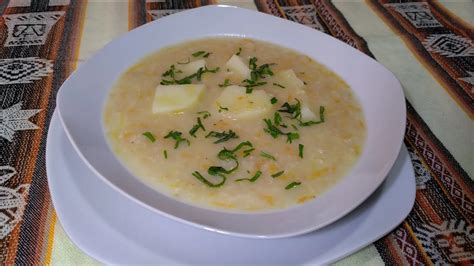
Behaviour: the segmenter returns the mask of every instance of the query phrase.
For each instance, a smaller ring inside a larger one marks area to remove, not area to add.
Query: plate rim
[[[341,218],[361,204],[382,184],[395,161],[398,153],[394,153],[389,161],[390,163],[385,166],[381,174],[382,178],[377,179],[377,183],[370,188],[370,193],[364,193],[365,196],[359,197],[357,202],[353,203],[343,211],[339,211],[338,215],[334,215],[331,219],[326,219],[326,221],[313,226],[307,226],[303,229],[293,230],[286,230],[286,232],[276,232],[262,234],[237,232],[230,229],[217,228],[207,224],[189,220],[150,205],[150,204],[139,199],[112,182],[93,166],[89,160],[83,153],[75,140],[62,111],[63,101],[61,100],[65,90],[62,88],[68,86],[71,79],[80,72],[76,71],[66,80],[57,96],[59,117],[67,135],[74,148],[81,158],[91,170],[110,186],[124,195],[145,207],[157,213],[184,223],[215,232],[237,236],[256,238],[277,238],[293,236],[303,234],[323,227]],[[235,10],[249,14],[254,12],[241,8],[220,5],[218,6],[207,6],[184,11],[144,25],[111,42],[85,63],[79,67],[79,70],[84,67],[96,57],[113,45],[121,42],[130,36],[144,30],[169,20],[176,16],[183,16],[187,13],[190,14],[214,9],[225,10]],[[397,83],[399,91],[397,91],[403,99],[401,102],[403,122],[406,120],[406,105],[404,99],[404,94],[399,81],[389,70],[379,63],[357,50],[352,48],[352,53],[354,52],[363,55],[365,60],[370,60],[376,63],[378,67],[387,72],[389,76]],[[304,26],[265,14],[255,12],[254,16],[266,17],[266,19],[279,20],[283,23],[288,24],[292,24],[292,27],[304,27]],[[193,208],[226,215],[232,213],[205,209],[187,203],[183,203]],[[399,150],[402,144],[405,129],[404,124],[398,133],[399,139],[397,150]],[[312,30],[314,34],[324,35],[324,38],[328,38],[336,40],[349,48],[349,46],[328,35]],[[296,207],[282,210],[283,212]],[[249,214],[254,216],[257,214]]]
[[[52,203],[56,210],[58,205],[64,205],[64,203],[59,204],[60,200],[55,192],[56,190],[52,188],[57,184],[57,181],[52,181],[57,177],[53,177],[51,168],[53,163],[51,161],[53,156],[51,155],[52,151],[51,145],[61,145],[57,143],[59,141],[52,137],[57,129],[61,130],[64,135],[65,131],[62,126],[56,110],[52,116],[51,122],[49,127],[46,145],[46,167],[48,182],[48,186],[51,194]],[[99,261],[107,263],[113,263],[105,257],[91,250],[88,246],[77,239],[75,235],[70,232],[72,224],[68,224],[65,226],[61,220],[63,220],[65,215],[61,207],[57,213],[58,220],[67,236],[76,246],[89,256]],[[390,232],[400,224],[409,214],[415,203],[416,189],[415,175],[413,167],[410,167],[412,180],[412,185],[410,188],[410,194],[411,196],[410,205],[406,212],[399,216],[400,221],[390,224],[384,232]],[[333,263],[359,251],[385,236],[386,233],[378,233],[377,237],[373,237],[364,244],[353,248],[344,250],[342,253],[322,263]],[[403,153],[406,153],[406,158],[404,163],[408,162],[411,163],[407,148],[402,144]],[[402,178],[399,176],[394,176],[390,178]],[[84,194],[79,191],[78,192],[83,198]],[[108,225],[111,223],[105,220],[104,222]],[[99,177],[95,176],[93,178],[97,178],[103,182]],[[72,145],[70,141],[67,139],[68,143]],[[187,225],[181,224],[180,226],[189,226]],[[362,205],[356,208],[364,207]],[[229,238],[233,236],[225,236]],[[93,209],[95,213],[97,210]],[[83,167],[87,167],[84,164]],[[345,217],[340,220],[347,218]],[[56,142],[56,144],[51,143]]]

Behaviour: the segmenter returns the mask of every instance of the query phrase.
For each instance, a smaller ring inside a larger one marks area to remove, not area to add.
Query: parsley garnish
[[[286,133],[282,131],[278,128],[279,124],[278,123],[279,119],[277,120],[276,118],[280,117],[281,118],[280,116],[275,115],[275,121],[277,123],[273,124],[271,119],[264,119],[264,121],[266,124],[267,128],[264,128],[264,131],[268,133],[274,138],[276,138],[281,135],[286,135],[287,137],[287,142],[292,143],[293,140],[298,139],[299,139],[299,134],[296,132],[290,132]]]
[[[280,176],[285,173],[283,172],[285,171],[279,171],[279,172],[272,174],[271,177],[275,178]]]
[[[304,156],[303,157],[304,145],[303,144],[299,144],[299,157],[303,158]]]
[[[163,154],[165,159],[169,158],[168,157],[167,150],[163,150]]]
[[[297,99],[295,97],[296,103],[294,104],[290,104],[287,102],[284,103],[278,111],[279,112],[286,113],[290,114],[290,118],[292,119],[296,119],[299,123],[300,126],[309,126],[317,124],[324,123],[325,122],[324,111],[325,113],[325,108],[324,106],[320,106],[319,114],[320,118],[319,121],[309,121],[303,122],[302,119],[301,106],[301,102]]]
[[[253,177],[249,178],[243,178],[235,180],[235,182],[243,181],[246,180],[250,182],[254,182],[260,177],[262,173],[261,171],[257,171]]]
[[[206,130],[201,121],[200,117],[198,117],[197,120],[197,124],[194,125],[190,131],[189,129],[189,134],[194,137],[196,137],[195,132],[196,134],[197,130],[202,129],[203,131],[207,131]]]
[[[301,104],[299,100],[295,98],[295,99],[297,103],[293,104],[289,104],[288,102],[285,102],[278,111],[279,112],[286,113],[290,114],[290,118],[295,119],[301,119],[302,114],[301,113]]]
[[[217,85],[222,88],[224,88],[228,86],[230,86],[230,80],[229,79],[225,79],[224,83],[222,84]]]
[[[281,88],[286,88],[286,87],[278,83],[273,83],[273,85]]]
[[[266,124],[267,128],[264,129],[264,131],[270,134],[273,138],[277,138],[280,135],[285,135],[285,133],[280,130],[277,126],[272,123],[271,119],[264,119],[264,121]]]
[[[150,132],[145,132],[141,134],[146,137],[148,139],[153,143],[157,140],[156,139],[154,135]]]
[[[275,126],[280,126],[282,122],[282,118],[281,115],[277,112],[275,112],[274,115],[274,122]]]
[[[241,143],[231,150],[225,148],[218,153],[217,157],[221,160],[228,161],[230,160],[235,162],[235,166],[228,170],[220,166],[213,166],[209,167],[208,172],[209,175],[216,176],[221,178],[221,182],[217,183],[213,183],[209,181],[204,177],[197,171],[193,172],[192,175],[205,184],[210,187],[220,187],[225,183],[227,174],[231,174],[234,171],[239,167],[239,163],[237,157],[235,153],[239,151],[243,147],[247,146],[253,149],[253,145],[248,141]],[[243,152],[245,154],[248,150]]]
[[[234,54],[238,56],[241,54],[242,50],[241,46],[240,48],[239,46],[238,51],[238,52]]]
[[[293,140],[299,139],[299,133],[295,132],[291,132],[287,133],[287,142],[292,143]]]
[[[271,71],[270,66],[272,64],[264,64],[259,66],[258,67],[256,63],[258,59],[255,57],[251,57],[249,60],[249,67],[251,70],[250,79],[246,79],[242,82],[247,84],[244,85],[247,88],[246,93],[250,93],[252,92],[254,87],[261,86],[267,84],[267,82],[259,82],[259,79],[262,79],[268,76],[273,76],[273,72]]]
[[[223,107],[218,104],[219,111],[218,109],[218,111],[219,113],[223,111],[229,111],[229,108],[225,107]]]
[[[261,151],[260,156],[276,161],[276,158],[273,156],[263,151]]]
[[[221,173],[214,172],[215,175],[213,176],[217,176],[221,178],[221,181],[217,183],[213,183],[209,181],[205,178],[197,171],[196,171],[192,173],[192,175],[205,184],[210,187],[214,188],[222,186],[225,183],[226,179],[225,175],[219,174]]]
[[[202,118],[205,119],[211,116],[211,114],[207,111],[201,111],[196,113],[199,115],[203,114],[201,115],[203,115]]]
[[[203,74],[208,73],[214,73],[218,72],[220,68],[218,67],[217,67],[214,69],[208,69],[206,65],[204,68],[204,70],[202,67],[198,69],[197,73],[196,74],[196,79],[199,81],[201,81],[201,78]]]
[[[291,189],[300,185],[301,185],[301,182],[293,182],[289,184],[284,188],[287,190]]]
[[[192,79],[195,78],[199,81],[201,80],[202,75],[209,72],[210,73],[215,73],[219,71],[219,66],[214,69],[208,69],[207,66],[199,68],[197,72],[181,79],[176,79],[176,74],[180,72],[176,71],[175,70],[175,66],[171,65],[169,70],[162,74],[163,77],[169,77],[173,80],[168,80],[164,79],[159,83],[162,85],[183,84],[190,84],[192,83]]]
[[[163,138],[168,139],[166,138],[171,138],[175,140],[176,142],[174,148],[177,149],[179,147],[180,143],[185,142],[188,144],[189,147],[190,143],[188,139],[184,138],[181,137],[182,133],[178,131],[171,131]]]
[[[272,97],[270,101],[272,105],[273,104],[277,103],[278,99],[277,101],[277,98],[273,97],[273,99]]]
[[[243,157],[245,158],[246,157],[250,155],[253,150],[254,152],[255,148],[251,148],[247,150],[245,150],[243,151],[244,155]]]
[[[216,144],[227,141],[229,140],[238,138],[238,136],[234,131],[230,130],[228,131],[230,132],[224,132],[226,131],[221,132],[211,131],[206,137],[206,138],[213,137],[219,139],[214,142]]]

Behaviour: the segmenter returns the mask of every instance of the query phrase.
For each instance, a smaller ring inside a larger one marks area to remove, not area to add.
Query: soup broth
[[[240,38],[206,38],[167,47],[147,56],[124,72],[110,92],[103,114],[104,129],[110,146],[118,158],[136,177],[159,191],[182,201],[207,208],[244,211],[259,211],[285,208],[315,199],[337,183],[355,163],[362,151],[366,133],[366,128],[362,109],[348,85],[336,74],[304,54],[276,45],[256,40]]]

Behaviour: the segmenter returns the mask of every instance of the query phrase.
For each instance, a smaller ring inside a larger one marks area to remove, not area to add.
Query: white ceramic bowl
[[[121,193],[162,215],[208,230],[240,236],[271,238],[293,236],[320,228],[342,217],[364,201],[383,181],[395,161],[402,142],[405,126],[406,112],[403,91],[397,79],[384,67],[361,52],[325,34],[307,27],[268,15],[239,8],[220,6],[207,6],[168,16],[138,28],[111,42],[72,74],[62,86],[57,98],[59,114],[67,135],[80,156],[97,175]],[[352,88],[363,108],[367,124],[367,141],[358,163],[337,185],[316,199],[299,206],[279,211],[263,213],[232,213],[201,208],[184,203],[153,190],[129,173],[109,149],[102,128],[102,109],[109,91],[116,79],[130,66],[146,55],[165,46],[208,36],[237,36],[253,38],[281,45],[296,50],[313,58],[341,76]]]

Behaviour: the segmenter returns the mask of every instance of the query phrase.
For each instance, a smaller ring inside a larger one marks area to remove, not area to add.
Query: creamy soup
[[[208,38],[167,47],[147,56],[126,71],[118,80],[111,91],[104,110],[103,118],[106,135],[112,150],[130,172],[149,185],[161,192],[188,203],[208,208],[245,211],[281,209],[315,199],[337,183],[355,163],[362,151],[366,133],[366,128],[362,109],[348,85],[334,73],[304,54],[266,42],[240,38]]]

